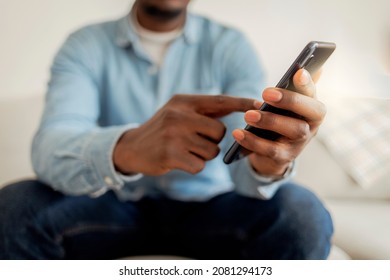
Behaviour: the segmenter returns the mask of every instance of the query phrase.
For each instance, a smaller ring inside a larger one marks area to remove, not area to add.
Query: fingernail
[[[242,130],[238,129],[237,129],[233,131],[233,136],[236,140],[240,141],[244,140],[245,136],[244,132]]]
[[[273,89],[267,89],[269,90],[265,90],[263,94],[263,97],[265,101],[277,102],[281,100],[282,98],[282,93],[280,91]]]
[[[259,109],[260,109],[261,105],[262,107],[262,102],[261,102],[257,100],[255,100],[254,103],[254,108]]]
[[[257,111],[247,111],[245,114],[245,119],[250,122],[258,122],[261,118],[261,114]]]

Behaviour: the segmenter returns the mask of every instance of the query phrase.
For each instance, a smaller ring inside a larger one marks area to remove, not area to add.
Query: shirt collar
[[[125,16],[117,21],[116,44],[123,48],[127,47],[133,43],[138,40],[138,36],[136,32],[134,27],[129,19],[130,14]],[[186,22],[185,23],[182,36],[183,36],[186,43],[191,44],[196,44],[200,39],[201,34],[200,25],[199,21],[197,20],[197,16],[191,14],[187,14]]]

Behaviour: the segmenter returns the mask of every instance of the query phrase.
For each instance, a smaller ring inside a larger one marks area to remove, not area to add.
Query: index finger
[[[195,105],[195,110],[199,113],[211,117],[222,117],[229,114],[233,112],[244,112],[255,109],[259,109],[262,103],[254,99],[238,97],[234,97],[225,95],[192,95],[193,98],[188,101]]]

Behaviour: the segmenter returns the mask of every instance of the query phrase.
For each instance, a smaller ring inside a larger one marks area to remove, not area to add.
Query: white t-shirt
[[[135,29],[136,32],[139,36],[141,45],[149,56],[152,61],[155,65],[159,67],[163,63],[166,52],[172,42],[178,37],[182,34],[182,28],[179,28],[172,31],[166,32],[156,32],[146,29],[140,25],[137,19],[136,12],[134,9],[129,17]]]

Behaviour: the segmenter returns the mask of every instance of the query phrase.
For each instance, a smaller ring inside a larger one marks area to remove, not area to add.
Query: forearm
[[[114,167],[112,158],[114,147],[121,135],[133,125],[112,127],[110,128],[95,128],[87,130],[83,130],[69,125],[57,125],[40,129],[34,139],[32,149],[32,161],[34,169],[39,179],[45,182],[54,188],[64,193],[72,195],[92,195],[95,193],[101,193],[109,189],[120,189],[124,184],[124,180],[116,171]]]

